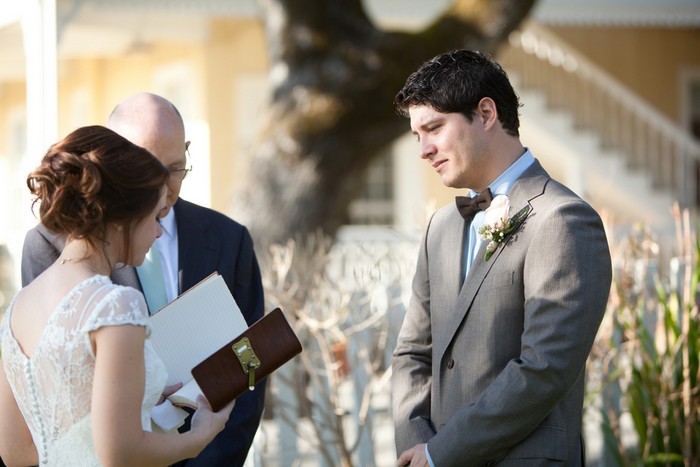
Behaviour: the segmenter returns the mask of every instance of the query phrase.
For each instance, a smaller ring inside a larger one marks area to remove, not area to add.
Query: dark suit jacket
[[[433,215],[421,245],[410,304],[401,329],[393,361],[393,397],[397,452],[425,442],[436,467],[497,465],[508,466],[580,466],[582,462],[581,430],[585,363],[605,309],[611,282],[611,262],[603,224],[594,210],[571,191],[553,180],[536,161],[514,184],[509,195],[511,216],[527,205],[532,210],[517,230],[485,262],[484,255],[488,241],[484,241],[463,286],[461,282],[465,224],[454,204],[441,209]]]
[[[177,227],[179,264],[179,293],[185,291],[213,272],[218,271],[224,279],[249,325],[264,315],[264,301],[261,277],[250,234],[244,226],[213,210],[179,199],[174,207]],[[257,384],[255,391],[248,391],[239,397],[226,427],[197,457],[177,465],[198,466],[241,466],[245,460],[262,416],[266,381]],[[27,233],[24,244],[22,259],[22,284],[26,285],[55,261],[65,244],[65,238],[52,232],[40,224]],[[141,289],[137,274],[132,266],[113,271],[112,280],[116,283]]]

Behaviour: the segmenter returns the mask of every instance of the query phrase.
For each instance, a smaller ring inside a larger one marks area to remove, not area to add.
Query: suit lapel
[[[463,262],[465,242],[465,238],[467,225],[461,215],[458,214],[450,219],[449,231],[449,235],[446,239],[446,244],[444,249],[442,250],[445,254],[443,261],[446,266],[446,275],[445,279],[448,284],[448,290],[452,290],[458,293],[463,284],[464,273],[463,268]]]
[[[435,344],[440,361],[468,313],[477,294],[491,269],[501,255],[508,247],[513,238],[527,221],[527,217],[502,245],[501,243],[488,261],[483,260],[488,242],[483,242],[480,248],[476,258],[462,287],[457,298],[449,324],[446,330],[451,334],[445,339],[438,339]],[[530,204],[531,200],[542,194],[549,176],[536,160],[515,183],[508,195],[512,207],[509,212],[511,216],[526,206]],[[533,215],[532,205],[528,216]]]
[[[179,199],[174,207],[175,211],[178,240],[178,271],[179,293],[184,292],[212,272],[216,264],[217,255],[220,250],[219,241],[216,237],[209,238],[208,232],[210,227],[210,220],[205,216],[199,215],[197,210],[189,202]]]

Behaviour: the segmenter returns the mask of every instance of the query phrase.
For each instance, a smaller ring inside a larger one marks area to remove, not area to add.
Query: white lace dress
[[[2,342],[2,359],[8,380],[37,448],[41,466],[99,466],[92,437],[90,411],[95,363],[89,333],[103,326],[113,326],[129,324],[148,327],[145,302],[141,293],[133,288],[115,285],[105,276],[98,275],[81,282],[61,301],[51,316],[31,357],[27,358],[15,340],[9,325],[14,301],[10,304],[0,331]],[[145,345],[145,391],[142,407],[142,428],[151,430],[150,412],[162,393],[167,377],[166,369],[147,338]]]

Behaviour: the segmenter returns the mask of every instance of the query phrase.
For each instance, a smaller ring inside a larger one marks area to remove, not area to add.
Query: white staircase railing
[[[538,24],[528,21],[522,28],[511,35],[509,42],[499,54],[499,59],[507,71],[518,76],[520,85],[525,89],[535,89],[544,93],[550,106],[568,110],[574,117],[575,124],[582,128],[594,131],[599,135],[604,148],[613,149],[624,155],[628,167],[632,170],[642,171],[650,177],[653,188],[669,190],[682,207],[697,206],[699,200],[698,181],[700,166],[700,144],[670,120],[629,90],[606,72]]]

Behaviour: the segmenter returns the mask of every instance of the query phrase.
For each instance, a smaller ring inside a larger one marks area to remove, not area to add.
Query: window
[[[394,223],[393,208],[394,189],[393,178],[393,159],[391,151],[387,149],[371,162],[367,170],[363,186],[360,195],[349,205],[349,216],[350,224],[381,225],[390,225]]]

